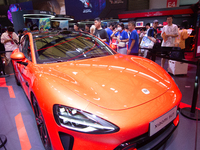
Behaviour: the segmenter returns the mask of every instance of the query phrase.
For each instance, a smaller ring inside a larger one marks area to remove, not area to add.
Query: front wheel
[[[45,123],[41,110],[39,107],[39,106],[35,97],[33,95],[32,102],[34,111],[37,125],[39,131],[40,137],[44,146],[45,150],[50,150],[52,149],[50,140],[47,129]]]

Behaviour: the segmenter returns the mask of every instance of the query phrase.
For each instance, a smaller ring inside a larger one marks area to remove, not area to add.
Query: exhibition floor
[[[21,87],[16,85],[14,75],[12,72],[10,76],[5,78],[1,77],[0,80],[0,135],[6,135],[7,139],[7,142],[4,147],[0,148],[0,150],[5,150],[3,149],[12,150],[42,150],[44,149],[38,132],[33,112],[30,104]],[[196,150],[200,149],[200,121],[191,120],[184,117],[180,113],[180,121],[179,125],[177,129],[170,138],[159,150]],[[180,89],[183,95],[180,107],[190,106],[192,102],[193,91],[196,72],[196,66],[192,65],[189,65],[187,75],[183,76],[176,76],[172,75],[172,76]],[[199,109],[200,107],[200,100],[199,97],[197,103]],[[160,65],[160,58],[157,58],[156,61]],[[167,61],[164,68],[167,69]]]

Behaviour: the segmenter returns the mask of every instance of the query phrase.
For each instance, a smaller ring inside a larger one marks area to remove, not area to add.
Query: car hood
[[[137,106],[148,102],[158,97],[167,91],[170,87],[171,78],[160,66],[153,62],[149,60],[139,57],[116,54],[117,55],[82,60],[51,64],[42,65],[42,71],[43,73],[51,76],[54,81],[58,82],[84,99],[94,104],[107,109],[118,110],[125,109]]]

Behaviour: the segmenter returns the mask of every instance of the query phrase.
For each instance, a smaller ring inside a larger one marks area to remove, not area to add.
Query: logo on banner
[[[91,7],[92,9],[92,4],[88,1],[90,0],[80,0],[83,4],[86,9],[83,10],[83,13],[91,13],[92,12]]]
[[[124,1],[125,0],[110,0],[108,1],[112,4],[118,4],[122,3],[123,5]]]
[[[6,18],[6,15],[0,15],[0,18]]]

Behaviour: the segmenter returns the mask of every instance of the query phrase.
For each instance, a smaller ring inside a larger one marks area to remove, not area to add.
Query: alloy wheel
[[[33,95],[33,107],[35,115],[37,126],[39,131],[40,137],[44,146],[45,150],[51,150],[51,145],[49,136],[47,130],[43,116],[38,104],[36,99]]]

